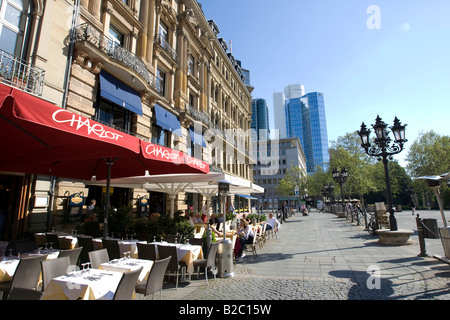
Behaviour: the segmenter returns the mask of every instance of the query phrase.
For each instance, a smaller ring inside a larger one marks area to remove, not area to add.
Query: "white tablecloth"
[[[18,265],[20,260],[15,257],[12,259],[8,259],[4,257],[3,258],[3,259],[0,263],[0,282],[2,282],[11,281],[14,274]],[[52,259],[56,259],[59,255],[60,251],[58,250],[53,250],[55,251],[47,252],[43,252],[40,254],[31,252],[29,253],[21,253],[19,257],[23,258],[40,255],[44,254],[48,254],[47,259],[47,260]]]
[[[2,282],[11,281],[20,260],[18,259],[5,259],[1,261],[0,262],[0,282]]]
[[[193,261],[199,258],[203,258],[202,246],[198,245],[182,244],[178,244],[163,242],[152,242],[151,244],[157,245],[174,246],[177,248],[177,253],[178,261],[184,261],[187,265],[187,271],[190,275],[194,272]],[[156,246],[156,250],[158,254],[158,250]]]
[[[140,259],[136,259],[132,258],[133,259],[115,259],[105,263],[99,264],[99,269],[104,270],[114,271],[123,273],[139,269],[141,266],[143,269],[140,274],[138,280],[139,284],[145,283],[148,277],[150,271],[154,263],[153,261],[149,260]]]
[[[131,257],[134,258],[138,258],[138,255],[137,242],[146,244],[147,243],[146,241],[130,240],[122,240],[120,241],[119,242],[119,246],[122,257],[124,252],[131,252]]]
[[[94,269],[88,269],[87,271],[81,270],[68,275],[61,276],[53,279],[46,288],[42,300],[75,300],[79,299],[86,300],[107,299],[108,300],[112,299],[123,274],[123,273],[104,270]]]

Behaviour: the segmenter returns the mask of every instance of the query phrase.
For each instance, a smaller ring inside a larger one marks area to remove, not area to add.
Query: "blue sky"
[[[391,126],[395,116],[408,125],[406,150],[394,157],[403,164],[409,146],[418,136],[419,132],[426,132],[432,129],[442,135],[450,135],[450,1],[444,0],[277,0],[200,0],[206,19],[215,21],[220,30],[219,36],[232,43],[232,52],[235,58],[242,61],[242,66],[251,72],[251,83],[255,88],[252,94],[253,98],[263,98],[267,101],[273,127],[272,94],[281,91],[289,84],[304,84],[306,92],[318,91],[324,93],[329,141],[347,133],[358,130],[363,120],[367,125],[374,124],[377,114]],[[375,11],[367,9],[375,4]]]

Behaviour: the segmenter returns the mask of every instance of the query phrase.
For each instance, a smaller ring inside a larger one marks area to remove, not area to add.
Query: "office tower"
[[[265,99],[252,99],[251,106],[252,110],[252,114],[251,118],[252,120],[251,124],[252,134],[252,141],[265,140],[269,139],[269,118],[268,107]]]
[[[320,166],[325,169],[329,160],[327,131],[325,109],[323,93],[315,92],[305,94],[304,89],[302,85],[290,85],[285,88],[284,93],[278,93],[274,94],[274,107],[275,129],[280,129],[280,134],[285,132],[286,137],[298,137],[300,141],[306,157],[308,173],[313,173],[316,166]],[[281,124],[284,117],[284,126]]]
[[[298,84],[290,85],[285,87],[284,92],[277,92],[273,94],[274,121],[274,125],[275,129],[279,130],[279,138],[283,139],[288,137],[286,129],[286,113],[285,106],[286,100],[298,98],[304,95],[305,93],[304,85]]]

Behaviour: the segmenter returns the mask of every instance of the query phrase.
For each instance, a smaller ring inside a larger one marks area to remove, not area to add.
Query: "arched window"
[[[31,16],[31,5],[30,0],[0,0],[0,49],[21,58],[25,59],[27,50],[27,35],[30,28]]]

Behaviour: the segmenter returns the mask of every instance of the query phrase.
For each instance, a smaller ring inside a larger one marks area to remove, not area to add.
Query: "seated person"
[[[219,231],[215,228],[213,224],[210,224],[210,229],[217,235],[215,236],[222,237],[223,235],[223,233]]]
[[[203,221],[200,216],[200,213],[196,213],[194,219],[194,224],[202,224],[203,222]]]
[[[239,236],[240,247],[236,260],[241,260],[244,256],[245,258],[245,254],[244,252],[246,244],[250,244],[253,243],[254,235],[253,230],[246,219],[241,219],[240,222],[240,227],[237,232],[238,238]]]
[[[267,231],[271,230],[278,231],[279,225],[280,227],[280,222],[274,217],[272,213],[269,213],[269,218],[265,223],[267,224],[266,228],[266,232]]]

